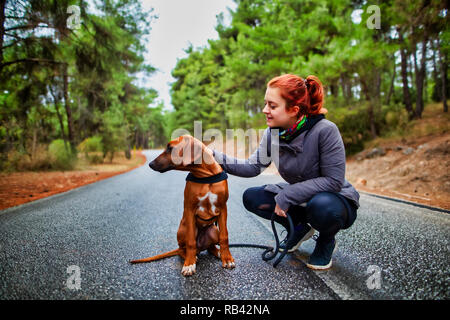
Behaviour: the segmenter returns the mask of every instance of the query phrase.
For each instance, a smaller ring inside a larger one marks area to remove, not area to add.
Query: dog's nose
[[[149,167],[154,170],[155,170],[155,165],[154,161],[153,161],[149,163]]]

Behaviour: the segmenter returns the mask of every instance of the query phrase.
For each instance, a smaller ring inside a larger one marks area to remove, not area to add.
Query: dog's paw
[[[225,268],[230,269],[235,268],[235,263],[233,258],[232,258],[229,260],[222,261],[222,267]]]
[[[196,270],[196,264],[191,264],[193,265],[183,266],[181,273],[185,276],[190,276],[194,274],[195,274]]]

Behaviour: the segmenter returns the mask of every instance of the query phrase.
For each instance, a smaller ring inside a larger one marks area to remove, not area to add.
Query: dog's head
[[[194,165],[202,164],[202,154],[207,151],[203,143],[199,140],[189,135],[183,135],[173,140],[167,144],[166,148],[156,159],[149,163],[150,168],[161,173],[171,170],[189,170]]]

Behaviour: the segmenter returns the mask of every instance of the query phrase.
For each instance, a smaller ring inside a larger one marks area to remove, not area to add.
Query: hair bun
[[[323,87],[321,81],[317,77],[313,75],[309,75],[305,80],[306,85],[310,100],[310,108],[309,112],[312,114],[325,113],[328,111],[324,108],[321,107],[323,106],[324,94]]]
[[[277,87],[281,89],[280,95],[281,93],[282,98],[286,100],[286,109],[288,110],[294,106],[298,106],[300,108],[299,115],[306,114],[312,115],[322,113],[327,113],[327,109],[322,108],[324,96],[324,92],[321,81],[316,76],[310,75],[304,79],[294,74],[283,74],[270,80],[267,85],[269,87]]]

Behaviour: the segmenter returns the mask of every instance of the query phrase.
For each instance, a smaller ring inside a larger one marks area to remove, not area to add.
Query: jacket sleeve
[[[346,164],[345,149],[339,130],[335,124],[322,129],[319,133],[319,161],[321,176],[300,182],[288,185],[278,193],[275,197],[276,202],[282,210],[287,211],[291,205],[299,205],[307,201],[317,193],[326,191],[331,192],[339,192],[344,184],[345,180],[345,168]]]
[[[271,161],[270,157],[268,157],[267,152],[268,134],[271,134],[268,127],[264,132],[263,136],[258,147],[248,159],[239,159],[227,156],[223,153],[213,149],[213,154],[215,159],[222,167],[227,173],[238,176],[243,177],[254,177],[258,175],[263,171],[270,165]]]

